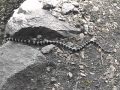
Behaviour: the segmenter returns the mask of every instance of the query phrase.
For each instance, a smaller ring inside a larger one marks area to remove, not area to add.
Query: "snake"
[[[29,45],[38,45],[36,46],[49,45],[50,44],[62,46],[63,48],[67,48],[69,50],[73,52],[77,52],[80,51],[88,45],[90,44],[97,45],[100,49],[101,47],[101,50],[107,53],[112,53],[113,51],[104,50],[97,42],[95,42],[96,39],[95,38],[91,38],[91,39],[80,46],[79,47],[71,46],[68,45],[62,42],[59,41],[49,40],[44,39],[46,40],[38,40],[26,39],[16,38],[9,35],[6,35],[5,37],[5,41],[9,41],[21,43]]]

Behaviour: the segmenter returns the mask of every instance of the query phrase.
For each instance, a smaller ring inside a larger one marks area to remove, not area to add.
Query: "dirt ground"
[[[53,50],[48,54],[45,54],[47,61],[44,63],[38,63],[30,66],[25,69],[25,70],[21,71],[8,79],[7,83],[3,86],[4,90],[120,90],[120,25],[120,1],[118,0],[88,0],[95,3],[93,4],[96,6],[101,6],[100,10],[96,11],[97,8],[89,4],[84,8],[86,12],[84,15],[85,17],[90,16],[90,21],[92,25],[96,25],[94,29],[89,29],[91,30],[87,32],[91,35],[95,35],[100,45],[104,50],[109,51],[113,50],[116,53],[107,53],[102,50],[97,46],[93,45],[89,45],[81,51],[76,53],[73,53],[69,51],[57,48]],[[11,15],[13,10],[18,7],[20,2],[22,2],[23,1],[8,0],[3,2],[2,1],[1,7],[5,8],[0,10],[2,13],[0,14],[1,19],[4,18],[1,22],[0,25],[1,29],[1,33],[0,38],[2,39],[3,37],[4,27],[8,19]],[[85,35],[86,39],[89,38],[89,35]],[[95,11],[94,10],[92,11],[91,7],[94,7]],[[80,21],[78,25],[82,25]],[[13,7],[12,3],[13,4],[14,2],[15,6]],[[80,45],[81,42],[76,42]],[[4,5],[4,4],[10,7],[6,7]],[[5,13],[4,11],[3,13],[4,9],[6,9]]]
[[[2,43],[3,37],[5,26],[7,22],[7,21],[10,17],[11,16],[12,16],[14,9],[18,8],[19,6],[24,0],[0,0],[0,46]]]

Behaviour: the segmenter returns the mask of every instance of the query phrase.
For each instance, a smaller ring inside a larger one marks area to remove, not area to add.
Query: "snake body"
[[[101,48],[104,52],[111,53],[111,51],[104,50],[99,44],[94,41],[96,40],[92,38],[91,40],[78,47],[73,47],[68,45],[64,43],[59,41],[45,40],[36,40],[26,39],[22,39],[9,36],[8,36],[4,39],[7,41],[11,41],[25,44],[32,45],[38,45],[36,46],[47,45],[52,44],[61,46],[68,49],[69,50],[73,52],[77,52],[81,50],[87,46],[87,45],[92,44],[96,45]]]

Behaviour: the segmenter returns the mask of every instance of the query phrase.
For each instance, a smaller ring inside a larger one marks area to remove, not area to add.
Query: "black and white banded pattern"
[[[32,45],[38,45],[36,46],[47,45],[52,44],[61,46],[68,49],[69,50],[73,52],[77,52],[81,50],[87,46],[87,45],[92,44],[98,46],[100,48],[102,48],[100,49],[107,53],[112,53],[112,51],[108,51],[103,49],[99,44],[95,42],[95,38],[93,38],[89,41],[78,47],[73,47],[66,44],[62,42],[49,40],[42,40],[44,41],[38,40],[24,39],[16,38],[8,36],[6,37],[5,38],[6,41],[11,41],[25,44]]]

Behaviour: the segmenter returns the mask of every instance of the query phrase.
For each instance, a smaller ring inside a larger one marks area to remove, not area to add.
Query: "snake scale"
[[[63,48],[67,48],[69,50],[73,52],[77,52],[81,50],[87,46],[87,45],[91,44],[96,45],[100,48],[102,48],[100,49],[107,53],[112,53],[112,51],[108,51],[103,49],[96,41],[95,43],[95,38],[90,39],[89,41],[78,47],[73,47],[68,45],[64,43],[59,41],[47,40],[38,40],[24,39],[16,38],[9,35],[6,35],[5,38],[6,41],[11,41],[25,44],[30,45],[38,45],[36,46],[47,45],[52,44],[62,46]]]

